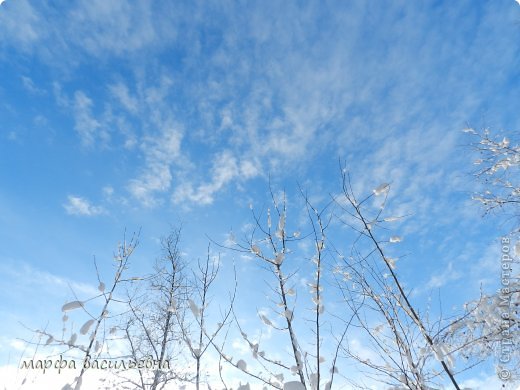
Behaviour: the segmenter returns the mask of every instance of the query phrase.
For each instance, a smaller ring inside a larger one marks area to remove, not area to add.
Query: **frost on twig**
[[[437,346],[427,322],[412,303],[409,292],[405,289],[396,269],[396,258],[387,255],[388,249],[383,241],[378,238],[381,225],[396,219],[383,216],[390,187],[387,183],[380,185],[367,197],[356,200],[348,173],[343,169],[343,193],[334,199],[341,210],[340,221],[350,228],[356,237],[349,250],[344,250],[348,255],[338,252],[338,257],[345,259],[336,268],[337,284],[343,295],[344,301],[352,314],[352,320],[355,325],[365,331],[366,342],[372,347],[375,357],[369,358],[359,353],[355,347],[348,342],[342,350],[352,359],[357,360],[367,373],[399,388],[423,389],[433,385],[439,376],[432,361],[432,352]],[[441,370],[451,382],[455,389],[459,388],[453,369],[453,360],[451,352],[445,346],[443,354],[437,354]],[[384,195],[381,208],[370,207],[368,199]],[[394,245],[402,241],[402,237],[395,235],[385,242]]]
[[[65,303],[60,310],[64,313],[62,319],[63,329],[61,335],[53,334],[47,331],[41,330],[35,332],[46,338],[45,346],[64,350],[75,357],[79,357],[86,361],[97,358],[105,352],[109,358],[109,345],[113,338],[112,332],[106,332],[107,322],[116,320],[121,313],[110,313],[109,308],[115,303],[126,303],[116,298],[117,294],[121,293],[121,286],[129,280],[124,278],[124,274],[128,267],[130,257],[138,243],[138,235],[134,235],[129,241],[125,239],[120,243],[114,256],[114,276],[107,289],[99,273],[96,261],[94,263],[99,284],[98,288],[99,294],[87,299],[79,300],[74,291],[72,292],[76,299]],[[87,364],[82,364],[80,372],[72,383],[67,384],[68,388],[80,389],[85,372],[89,368]],[[74,330],[75,320],[79,317],[84,317],[77,320],[81,325],[78,332]]]
[[[517,212],[520,204],[520,132],[512,132],[510,137],[501,136],[492,134],[487,128],[480,132],[469,128],[464,131],[470,134],[475,140],[470,144],[477,157],[474,161],[473,175],[481,185],[481,189],[474,194],[473,198],[482,204],[486,213],[501,210],[513,215],[514,231],[518,230],[520,213]]]

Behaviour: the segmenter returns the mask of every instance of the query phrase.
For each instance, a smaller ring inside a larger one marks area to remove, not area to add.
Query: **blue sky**
[[[102,270],[109,273],[111,254],[124,233],[141,229],[141,243],[133,264],[136,273],[146,272],[159,252],[158,238],[168,233],[170,224],[183,223],[183,249],[190,258],[204,257],[208,237],[223,243],[230,229],[240,232],[251,220],[249,204],[260,210],[269,203],[269,177],[275,191],[286,190],[290,204],[297,205],[299,183],[319,205],[339,189],[339,158],[348,166],[358,193],[368,193],[382,182],[391,182],[390,207],[397,213],[412,216],[395,226],[405,239],[398,251],[404,256],[400,270],[408,286],[415,286],[420,300],[440,288],[448,306],[477,296],[480,286],[491,291],[498,281],[497,240],[507,229],[497,218],[481,219],[482,210],[470,197],[475,188],[467,136],[460,131],[468,125],[478,128],[489,127],[504,135],[519,128],[518,103],[520,96],[520,7],[512,0],[489,1],[285,2],[121,1],[47,2],[8,0],[0,5],[0,296],[0,364],[15,364],[20,354],[15,338],[27,337],[19,322],[35,329],[60,318],[60,307],[71,295],[67,283],[86,293],[95,289],[94,254]],[[236,261],[243,298],[249,295],[246,287],[258,265],[226,252],[222,261]]]

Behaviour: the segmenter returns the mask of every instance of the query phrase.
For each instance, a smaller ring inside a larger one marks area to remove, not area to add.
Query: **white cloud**
[[[168,22],[164,19],[159,17],[163,9],[154,7],[149,3],[139,3],[134,4],[123,2],[109,2],[102,0],[92,0],[85,3],[79,3],[72,9],[68,15],[69,20],[67,26],[71,35],[70,40],[86,51],[96,56],[115,55],[127,55],[140,50],[145,50],[155,46],[160,46],[176,37],[176,25],[168,18]]]
[[[261,173],[260,172],[258,168],[258,164],[253,163],[252,161],[247,160],[240,162],[240,174],[242,179],[246,179],[253,178],[259,175]]]
[[[74,95],[74,101],[73,105],[75,122],[75,129],[81,139],[82,144],[85,146],[93,146],[97,139],[108,140],[108,134],[104,131],[102,129],[101,123],[92,116],[92,100],[82,91],[76,91]]]
[[[52,85],[53,89],[53,94],[57,104],[61,107],[65,107],[65,108],[69,106],[69,100],[68,98],[63,92],[61,84],[55,81]]]
[[[14,45],[23,49],[27,50],[45,34],[44,30],[45,22],[43,18],[38,13],[27,1],[10,1],[8,7],[4,5],[0,12],[0,42],[4,44],[10,42]]]
[[[493,389],[516,390],[520,390],[520,386],[518,383],[510,382],[504,382],[499,379],[497,375],[492,375],[486,376],[485,374],[481,374],[480,377],[476,377],[468,379],[460,383],[461,388],[466,389]]]
[[[24,0],[8,1],[8,6],[4,6],[0,15],[0,44],[5,44],[38,54],[46,61],[58,66],[74,66],[78,64],[77,57],[86,54],[99,57],[129,55],[138,52],[162,47],[176,38],[177,28],[174,17],[160,18],[165,12],[164,6],[147,3],[132,4],[118,1],[91,0],[86,2],[63,4],[60,8],[60,21],[52,20],[55,13],[54,8],[43,3],[31,3]],[[61,63],[66,56],[69,60]]]
[[[481,248],[481,251],[475,254],[474,257],[469,265],[468,274],[474,282],[472,283],[475,288],[479,286],[482,288],[487,289],[495,285],[496,281],[500,280],[500,270],[499,266],[500,252],[499,253],[500,248],[498,242],[490,242],[487,247]]]
[[[137,113],[138,109],[138,102],[135,97],[131,96],[127,86],[121,82],[116,84],[109,86],[109,89],[112,94],[124,108],[128,111],[133,114]]]
[[[109,199],[113,196],[114,192],[114,188],[111,186],[105,186],[104,188],[103,186],[102,192],[104,196],[105,197]]]
[[[187,200],[198,204],[205,205],[213,203],[215,194],[235,179],[243,180],[252,178],[258,175],[259,171],[253,162],[248,160],[239,162],[230,150],[225,150],[215,156],[211,170],[211,176],[210,180],[194,188],[193,184],[190,182],[181,183],[174,192],[172,198],[175,203],[180,203]]]
[[[92,205],[89,200],[84,198],[71,195],[67,196],[67,202],[63,206],[69,215],[88,216],[93,216],[102,214],[106,213],[104,207]]]
[[[46,91],[36,86],[32,79],[29,77],[25,76],[21,76],[22,83],[25,89],[32,94],[37,95],[42,95],[46,93]]]
[[[50,296],[54,294],[58,296],[69,293],[72,290],[76,294],[91,297],[98,295],[99,293],[96,286],[85,283],[78,282],[71,279],[65,278],[34,267],[29,264],[22,261],[12,262],[14,261],[4,261],[0,269],[9,282],[20,287],[18,293],[22,295],[29,291],[35,291],[39,289],[45,290]]]
[[[141,174],[139,178],[130,180],[128,187],[128,189],[132,195],[146,206],[150,207],[155,205],[159,202],[155,197],[156,192],[165,192],[170,186],[172,178],[169,165],[169,164],[159,161],[158,162],[150,164],[145,168],[145,172]]]
[[[9,344],[12,349],[22,352],[26,350],[27,346],[22,340],[16,339],[12,339]]]
[[[427,289],[431,289],[440,288],[451,282],[459,279],[463,276],[459,272],[453,269],[453,263],[449,261],[447,268],[439,274],[433,275],[427,283],[426,286]]]
[[[447,43],[443,34],[454,33],[449,26],[470,23],[458,18],[459,7],[448,15],[447,27],[436,27],[428,36],[406,33],[415,30],[418,24],[429,23],[421,9],[411,5],[403,10],[401,6],[391,7],[380,28],[394,38],[397,33],[388,23],[399,15],[401,35],[381,51],[386,66],[375,60],[371,51],[357,50],[358,37],[363,36],[365,26],[357,15],[370,7],[361,3],[321,10],[330,16],[330,26],[314,35],[316,4],[310,4],[305,10],[286,5],[273,15],[273,6],[243,8],[247,22],[230,17],[238,10],[231,5],[219,9],[219,21],[226,21],[212,45],[211,56],[201,49],[205,39],[197,34],[209,11],[203,7],[181,9],[171,18],[164,18],[162,5],[94,1],[69,6],[59,28],[51,28],[44,16],[48,11],[44,5],[32,8],[25,1],[18,11],[25,19],[34,14],[34,29],[41,32],[32,40],[50,43],[49,34],[66,31],[54,44],[40,47],[65,48],[67,53],[106,57],[147,53],[163,47],[182,48],[182,65],[160,71],[143,56],[129,66],[137,80],[133,86],[126,81],[108,82],[112,101],[94,104],[86,92],[78,91],[73,99],[77,131],[86,146],[117,137],[104,129],[115,128],[126,134],[125,148],[131,149],[141,143],[145,162],[129,180],[128,190],[143,204],[156,205],[160,196],[171,192],[174,200],[208,204],[229,184],[256,177],[266,170],[275,176],[289,177],[295,172],[305,174],[307,169],[318,157],[343,156],[363,143],[378,160],[369,167],[379,176],[391,175],[403,183],[416,163],[423,170],[438,156],[448,156],[454,140],[449,136],[438,142],[446,127],[435,122],[433,117],[453,100],[453,112],[446,120],[456,120],[477,106],[480,99],[474,93],[452,92],[470,90],[477,71],[469,65],[474,54],[464,58],[460,38]],[[205,158],[218,158],[222,150],[229,150],[235,159],[240,173],[232,173],[231,178],[219,177],[215,168],[205,184],[193,179],[192,175],[205,176]],[[191,130],[178,138],[187,140],[185,150],[178,150],[175,158],[155,156],[155,149],[162,151],[165,131],[174,120],[177,131],[184,126]],[[462,82],[455,71],[446,73],[438,70],[444,61],[464,70],[466,87],[453,88]],[[94,108],[108,106],[125,112],[108,117],[93,114]],[[193,141],[212,146],[208,152],[196,157],[191,148],[199,149]],[[427,175],[416,175],[426,182],[442,181],[444,172]],[[502,9],[485,15],[489,27],[501,18]],[[196,14],[179,30],[176,18]],[[418,194],[416,182],[405,191]],[[490,60],[491,49],[483,53],[488,65]],[[250,39],[253,45],[242,46],[243,39]],[[192,105],[184,117],[184,103]],[[418,118],[429,125],[417,127]],[[161,80],[151,87],[149,80]],[[476,37],[488,36],[480,30]],[[372,51],[381,48],[373,42]],[[402,137],[403,129],[411,129]]]
[[[155,196],[158,193],[162,193],[170,189],[172,179],[171,166],[179,157],[181,148],[182,136],[182,131],[172,121],[166,121],[166,123],[161,123],[164,127],[159,136],[153,137],[148,137],[142,147],[146,162],[140,175],[135,179],[129,181],[128,189],[133,196],[148,207],[156,205],[158,201]]]

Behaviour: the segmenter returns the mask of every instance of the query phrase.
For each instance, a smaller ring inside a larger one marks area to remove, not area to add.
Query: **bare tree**
[[[432,331],[410,299],[410,294],[404,287],[396,271],[396,259],[387,255],[383,242],[377,236],[377,231],[381,224],[391,221],[392,217],[382,217],[390,185],[385,183],[379,186],[368,196],[358,199],[354,193],[348,173],[342,169],[342,195],[334,198],[342,213],[337,216],[341,222],[352,229],[356,236],[348,254],[338,253],[345,260],[335,271],[344,278],[338,280],[338,285],[351,311],[355,316],[357,326],[364,330],[379,357],[377,362],[358,355],[347,346],[345,350],[348,356],[363,364],[369,371],[373,378],[393,386],[403,386],[407,389],[427,389],[439,374],[432,370],[428,362],[432,355],[436,357],[444,373],[450,381],[455,389],[460,389],[454,374],[454,356],[448,345],[442,344],[432,336]],[[370,201],[375,197],[383,197],[380,205],[371,212]],[[392,236],[387,243],[396,243],[402,239],[398,236]]]
[[[485,215],[492,213],[496,215],[502,214],[505,218],[508,234],[501,238],[501,285],[497,292],[482,293],[480,297],[466,304],[464,316],[446,337],[458,344],[460,349],[465,356],[479,356],[483,359],[493,356],[497,357],[497,371],[503,370],[504,363],[508,365],[507,372],[511,380],[520,379],[520,322],[519,318],[520,292],[519,262],[520,256],[520,177],[520,131],[510,132],[506,135],[493,134],[488,128],[480,131],[469,127],[463,130],[475,139],[470,145],[477,158],[472,163],[477,167],[472,173],[482,188],[472,197],[484,206]]]
[[[320,209],[313,206],[306,195],[301,191],[304,201],[308,224],[309,232],[303,235],[298,231],[291,232],[288,226],[293,224],[288,219],[287,201],[284,193],[279,200],[271,190],[272,209],[268,208],[266,212],[259,215],[252,211],[254,226],[250,234],[240,243],[236,242],[231,249],[246,254],[253,255],[260,267],[273,278],[267,283],[269,287],[270,313],[258,311],[261,323],[270,331],[274,331],[286,336],[288,357],[285,361],[275,358],[273,352],[279,352],[284,348],[277,344],[276,351],[269,351],[262,348],[262,339],[248,336],[235,315],[235,323],[241,336],[250,348],[253,360],[249,362],[242,359],[235,361],[227,354],[220,350],[223,359],[251,377],[251,379],[275,388],[308,389],[331,388],[337,369],[338,350],[349,326],[342,322],[343,329],[332,331],[331,314],[325,311],[325,302],[324,281],[330,267],[330,261],[326,234],[332,214],[329,209],[331,201]],[[310,291],[299,295],[302,289],[295,277],[302,277],[302,273],[310,278],[306,286]],[[304,242],[312,243],[310,252],[304,253],[297,246]],[[296,381],[286,380],[295,375]],[[310,342],[303,341],[311,335]],[[329,370],[322,369],[325,364]]]
[[[185,301],[192,315],[193,320],[190,324],[187,320],[183,321],[179,319],[183,339],[191,357],[195,362],[195,367],[194,382],[197,390],[199,390],[203,380],[202,375],[202,369],[203,359],[211,346],[218,348],[216,339],[219,334],[228,323],[232,311],[236,293],[236,273],[235,276],[235,287],[229,298],[229,305],[225,308],[220,307],[220,317],[217,321],[214,313],[210,317],[209,310],[215,298],[211,294],[212,287],[218,276],[220,268],[220,256],[212,256],[209,244],[205,261],[197,261],[197,268],[192,271],[191,293],[189,298]]]
[[[492,135],[488,128],[480,132],[470,128],[463,130],[475,138],[470,147],[479,155],[474,161],[476,168],[472,173],[483,188],[472,197],[483,205],[486,213],[494,211],[499,211],[510,213],[514,227],[513,231],[518,231],[520,224],[520,215],[519,211],[520,201],[520,144],[518,144],[520,133],[514,132],[508,136],[502,136]]]
[[[94,261],[98,282],[99,295],[81,301],[73,291],[76,299],[67,303],[62,306],[63,318],[63,330],[61,336],[40,330],[35,332],[47,338],[45,345],[51,347],[65,347],[66,351],[83,357],[81,371],[72,384],[67,385],[66,388],[79,390],[82,384],[84,375],[91,365],[101,356],[110,357],[109,347],[110,341],[114,339],[115,328],[106,325],[108,321],[116,321],[124,312],[110,313],[109,308],[116,303],[124,303],[117,296],[125,283],[131,282],[133,278],[126,277],[125,273],[128,269],[130,257],[138,244],[138,235],[133,235],[128,242],[125,236],[118,246],[114,259],[115,270],[113,279],[108,286],[101,280],[96,261]],[[74,331],[74,323],[69,317],[70,313],[79,309],[88,318],[78,331]],[[94,313],[88,306],[94,306],[94,302],[98,303],[101,299],[101,309]],[[70,329],[67,329],[67,323],[71,323]],[[81,343],[86,338],[87,345]],[[107,328],[110,329],[107,334]]]
[[[189,381],[191,375],[188,369],[188,363],[183,350],[183,339],[181,324],[184,319],[184,303],[189,293],[188,281],[185,274],[186,265],[181,255],[180,248],[181,228],[174,228],[167,236],[161,239],[161,255],[155,262],[154,273],[145,278],[137,290],[130,293],[128,301],[129,311],[128,316],[121,327],[129,346],[131,356],[136,361],[152,356],[155,363],[152,371],[149,367],[137,367],[138,375],[138,381],[127,378],[136,388],[154,390],[162,388],[172,381],[177,383]]]
[[[376,382],[392,389],[426,390],[441,386],[447,381],[456,389],[461,389],[456,375],[487,359],[503,340],[503,313],[499,308],[505,296],[509,305],[516,305],[508,324],[518,328],[518,279],[498,294],[485,294],[466,305],[464,312],[446,316],[442,313],[436,317],[413,302],[411,291],[399,277],[398,258],[390,256],[390,246],[401,242],[399,234],[382,239],[381,233],[391,222],[402,217],[386,216],[386,205],[390,185],[384,183],[362,198],[356,197],[347,171],[342,170],[340,194],[332,196],[319,208],[300,187],[302,232],[296,231],[295,218],[289,218],[287,194],[275,195],[270,187],[271,206],[259,214],[252,208],[253,227],[243,240],[225,247],[254,258],[268,285],[267,311],[256,309],[262,328],[277,334],[286,344],[277,344],[274,350],[263,343],[262,335],[249,336],[235,309],[237,278],[228,303],[221,308],[212,292],[220,272],[221,260],[208,246],[205,260],[189,263],[184,260],[180,248],[181,229],[174,229],[161,242],[161,254],[153,273],[143,278],[123,278],[129,258],[137,243],[136,237],[120,246],[116,255],[116,272],[111,288],[107,290],[100,279],[98,298],[105,299],[101,312],[91,316],[84,301],[77,299],[63,306],[63,312],[81,308],[90,317],[80,330],[81,336],[93,329],[87,346],[79,345],[77,332],[56,337],[42,330],[39,334],[48,337],[47,343],[81,351],[87,360],[94,354],[101,354],[107,338],[101,325],[115,316],[108,314],[109,303],[119,301],[126,308],[127,314],[119,327],[120,336],[127,342],[128,354],[135,361],[149,358],[157,364],[151,369],[137,366],[137,378],[124,371],[124,382],[135,388],[155,390],[164,388],[168,385],[193,383],[198,390],[209,382],[204,372],[205,357],[216,352],[219,359],[219,376],[226,389],[222,366],[226,364],[244,373],[254,382],[277,389],[330,389],[337,384],[344,367],[353,365],[366,375],[364,380],[342,377],[356,387],[365,388]],[[475,197],[491,211],[509,207],[517,217],[518,187],[514,170],[519,164],[518,147],[512,147],[507,139],[493,141],[489,134],[471,133],[481,137],[478,151],[484,155],[477,164],[488,167],[475,173],[477,178],[498,176],[490,183],[502,192],[485,191]],[[229,334],[238,334],[250,349],[251,358],[234,359],[226,346]],[[125,300],[116,300],[114,292],[125,281],[133,281],[139,288],[129,291]],[[371,357],[359,351],[359,339],[373,352]],[[84,367],[75,382],[76,389],[81,385]],[[520,345],[518,336],[512,337],[514,347]],[[279,351],[286,354],[280,359]]]
[[[204,380],[202,375],[203,359],[210,346],[216,343],[216,338],[226,324],[231,313],[235,293],[231,294],[229,307],[221,315],[220,321],[209,315],[209,306],[214,301],[210,291],[217,278],[220,267],[220,259],[211,255],[209,245],[205,261],[197,261],[197,266],[190,269],[183,258],[180,245],[181,228],[174,228],[161,242],[162,254],[156,263],[154,273],[145,278],[140,290],[128,300],[130,311],[123,328],[134,360],[144,359],[148,356],[152,356],[157,365],[152,373],[144,367],[138,369],[139,377],[137,381],[128,379],[136,388],[155,390],[164,387],[170,383],[180,384],[194,383],[198,390]]]

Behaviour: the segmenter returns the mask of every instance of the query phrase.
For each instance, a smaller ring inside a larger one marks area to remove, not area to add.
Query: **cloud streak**
[[[361,142],[379,159],[368,163],[376,176],[387,175],[392,164],[395,180],[405,178],[417,163],[426,168],[438,154],[429,152],[434,149],[453,160],[454,132],[481,107],[484,96],[493,96],[493,87],[482,72],[496,72],[511,59],[511,53],[497,60],[494,50],[488,45],[486,36],[502,29],[497,23],[507,10],[496,7],[481,10],[474,6],[467,18],[459,18],[465,9],[463,4],[452,8],[445,14],[427,13],[417,5],[389,4],[384,15],[369,4],[355,3],[323,7],[314,2],[301,9],[287,4],[273,13],[272,4],[260,7],[228,4],[216,10],[210,6],[184,5],[169,19],[167,3],[142,4],[134,5],[94,1],[87,4],[70,5],[58,30],[69,32],[53,42],[58,27],[50,27],[43,17],[51,12],[43,4],[37,7],[24,2],[15,10],[22,24],[42,33],[26,34],[26,46],[43,56],[39,47],[63,51],[70,60],[69,72],[80,63],[89,64],[83,57],[101,58],[108,63],[124,55],[132,59],[126,69],[132,76],[112,75],[98,86],[77,88],[69,103],[73,110],[76,131],[84,147],[122,145],[134,154],[138,149],[140,164],[126,180],[130,196],[147,206],[163,204],[165,200],[210,204],[225,188],[259,176],[292,177],[294,173],[304,176],[313,168],[311,161],[332,156],[357,159],[356,152]],[[144,53],[164,53],[178,60],[175,66],[157,65]],[[516,41],[506,35],[499,43],[505,49]],[[394,168],[403,148],[407,165]],[[474,19],[480,10],[487,23],[475,26]],[[15,44],[6,24],[6,45]],[[328,20],[327,26],[316,27],[319,17]],[[472,67],[476,58],[486,66]],[[360,47],[360,37],[366,37],[365,47]],[[245,167],[232,167],[231,159]],[[214,22],[206,29],[209,14]],[[244,19],[233,18],[238,13],[246,15]],[[436,142],[441,136],[444,140],[443,146]],[[474,42],[463,55],[468,42]]]
[[[89,200],[78,196],[70,195],[67,198],[67,202],[63,206],[67,214],[77,216],[83,216],[90,217],[99,215],[107,213],[103,207],[99,206],[92,205]]]

